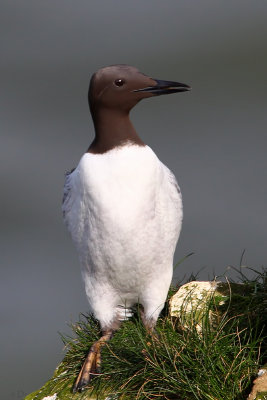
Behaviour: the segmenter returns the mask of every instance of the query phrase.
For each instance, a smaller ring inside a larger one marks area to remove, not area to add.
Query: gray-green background
[[[0,5],[1,55],[0,65],[1,199],[1,301],[1,378],[0,397],[6,400],[21,399],[23,395],[38,388],[49,377],[62,356],[62,345],[57,331],[69,332],[66,322],[77,320],[79,313],[88,311],[76,253],[62,221],[61,202],[64,172],[75,166],[93,137],[93,128],[87,105],[87,90],[90,76],[96,69],[109,64],[124,63],[136,66],[146,74],[159,79],[176,80],[192,85],[192,92],[150,99],[142,102],[132,111],[132,119],[141,137],[174,172],[182,189],[184,204],[184,224],[176,255],[176,261],[192,250],[196,253],[177,269],[177,277],[188,276],[206,266],[199,276],[203,279],[222,274],[229,264],[238,264],[242,250],[246,248],[244,263],[258,268],[266,262],[267,225],[266,136],[267,110],[267,1],[240,0],[232,1],[196,0],[93,1],[87,0],[2,0]]]

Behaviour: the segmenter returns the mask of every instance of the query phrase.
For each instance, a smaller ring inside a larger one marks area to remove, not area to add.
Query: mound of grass
[[[260,366],[264,364],[267,358],[266,343],[267,303],[267,270],[261,273],[255,271],[255,278],[250,280],[242,276],[242,285],[233,283],[221,285],[221,291],[228,294],[228,300],[221,305],[211,299],[202,320],[201,335],[197,329],[193,318],[189,327],[183,329],[183,320],[169,317],[167,307],[158,322],[155,335],[148,335],[141,322],[138,309],[133,319],[126,321],[108,344],[102,350],[102,372],[92,380],[92,387],[82,393],[72,394],[71,389],[85,357],[92,343],[100,337],[100,329],[98,323],[92,316],[82,315],[79,322],[71,325],[75,338],[62,336],[62,339],[68,350],[66,356],[54,375],[42,392],[42,397],[27,397],[27,399],[41,400],[45,395],[57,393],[57,399],[88,399],[92,396],[101,399],[106,397],[120,399],[166,399],[189,400],[193,399],[206,400],[244,400],[250,391],[252,382]],[[210,312],[218,314],[216,324],[210,322]],[[172,287],[170,293],[175,292]]]

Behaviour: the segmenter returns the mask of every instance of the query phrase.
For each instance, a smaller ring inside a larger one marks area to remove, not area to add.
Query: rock
[[[170,308],[170,316],[175,317],[180,319],[183,328],[192,328],[192,323],[200,334],[202,330],[202,321],[207,312],[209,313],[209,319],[212,324],[216,315],[216,311],[211,311],[209,306],[211,301],[213,301],[215,305],[223,305],[230,295],[223,294],[218,288],[223,284],[222,282],[208,281],[192,281],[180,287],[180,288],[171,298],[169,302]]]
[[[247,400],[267,400],[267,365],[264,366],[264,367],[260,369],[258,373],[258,377],[254,380],[252,390]]]

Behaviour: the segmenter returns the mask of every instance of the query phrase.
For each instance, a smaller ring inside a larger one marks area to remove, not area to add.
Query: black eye
[[[114,80],[116,81],[114,82],[116,86],[120,87],[124,85],[125,81],[122,79],[116,79],[118,80]]]

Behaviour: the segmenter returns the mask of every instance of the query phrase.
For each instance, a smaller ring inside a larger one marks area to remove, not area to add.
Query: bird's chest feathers
[[[84,154],[78,166],[71,176],[71,183],[72,187],[68,210],[66,217],[71,234],[79,253],[80,259],[84,269],[89,270],[91,275],[104,273],[107,279],[116,280],[117,284],[127,281],[131,271],[131,277],[129,285],[137,285],[134,278],[146,275],[148,280],[153,270],[152,265],[162,265],[167,262],[171,264],[169,258],[174,250],[180,225],[179,211],[172,201],[172,197],[166,194],[170,188],[166,184],[167,174],[160,161],[149,147],[129,146],[100,155],[92,154]],[[178,193],[175,187],[170,187],[174,192]],[[127,265],[127,271],[126,276],[124,271]]]
[[[139,225],[154,216],[157,198],[158,181],[160,178],[159,164],[157,159],[149,148],[140,149],[139,145],[115,150],[103,155],[85,155],[81,162],[80,169],[81,191],[82,205],[84,209],[83,214],[87,215],[88,221],[94,230],[101,229],[102,232],[109,230],[127,230],[137,229]]]

